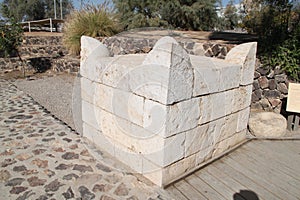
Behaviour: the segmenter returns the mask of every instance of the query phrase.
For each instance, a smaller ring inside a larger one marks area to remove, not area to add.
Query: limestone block
[[[113,140],[106,136],[100,131],[91,126],[86,123],[83,123],[83,131],[84,129],[83,136],[85,137],[91,141],[103,150],[104,150],[108,153],[113,156],[115,155],[115,145]]]
[[[163,184],[169,183],[177,179],[179,174],[182,175],[192,170],[196,167],[196,154],[194,154],[177,162],[170,165],[163,169]]]
[[[163,178],[163,168],[159,166],[156,165],[150,161],[144,158],[143,159],[143,170],[142,174],[147,178],[152,181],[152,182],[160,187],[162,187],[164,183]]]
[[[215,157],[220,155],[231,148],[241,143],[246,140],[247,129],[245,129],[241,131],[224,140],[223,140],[216,144],[214,150],[212,154],[212,157]]]
[[[203,164],[204,162],[210,159],[211,159],[212,155],[214,149],[210,147],[206,147],[208,148],[203,149],[195,154],[196,158],[196,166]]]
[[[130,91],[141,96],[145,97],[145,98],[157,101],[163,104],[167,104],[168,94],[169,74],[169,70],[167,67],[160,65],[143,65],[139,66],[129,74],[130,82],[129,81],[130,87]]]
[[[88,79],[84,77],[82,77],[80,78],[81,84],[81,96],[82,100],[83,100],[91,104],[94,104],[95,87],[95,84],[91,81]]]
[[[82,101],[82,121],[88,124],[98,130],[100,130],[101,127],[100,122],[98,119],[100,112],[101,112],[99,108],[95,107],[94,105],[83,100]]]
[[[206,94],[218,92],[219,91],[220,79],[220,69],[211,61],[213,60],[203,57],[201,57],[191,56],[191,61],[193,65],[194,69],[194,81],[193,96],[198,96]]]
[[[244,109],[250,106],[251,102],[252,90],[252,85],[247,85],[249,86],[242,86],[237,89],[235,89],[234,96],[234,103],[232,112],[236,112],[240,110]]]
[[[221,65],[220,70],[220,84],[219,91],[224,91],[229,89],[236,88],[239,86],[240,82],[241,70],[239,65],[234,65],[234,64],[232,65]]]
[[[225,115],[229,115],[229,114],[233,113],[233,112],[235,105],[235,95],[236,89],[231,89],[233,90],[229,90],[224,92],[225,94],[224,103]]]
[[[236,130],[238,126],[238,118],[243,116],[239,115],[239,113],[232,113],[234,114],[227,115],[224,119],[224,125],[222,127],[220,136],[216,142],[217,143],[226,139],[230,137],[237,132]],[[245,126],[244,130],[246,128]]]
[[[95,77],[97,73],[101,73],[104,67],[106,66],[102,63],[99,62],[105,58],[109,57],[109,52],[105,45],[93,38],[92,38],[84,36],[81,39],[81,55],[80,70],[80,74],[85,77],[93,81],[95,80]]]
[[[254,77],[255,66],[256,56],[257,43],[255,42],[251,42],[253,43],[245,43],[237,46],[230,50],[226,56],[225,60],[232,63],[238,64],[242,66],[241,71],[240,83],[241,85],[245,85],[252,84]]]
[[[123,118],[138,125],[143,126],[144,101],[144,98],[143,98],[132,93],[131,93],[114,88],[101,84],[96,84],[95,104],[99,107],[115,115]]]
[[[180,102],[169,106],[165,106],[157,102],[149,100],[145,100],[144,115],[144,128],[152,132],[153,133],[158,134],[165,138],[184,131],[195,128],[198,124],[200,115],[199,98],[189,100]]]
[[[285,118],[281,115],[276,113],[270,112],[252,112],[250,113],[249,124],[249,129],[251,133],[255,136],[260,137],[280,137],[285,135],[286,133],[287,126],[287,122]]]
[[[118,88],[126,91],[130,91],[129,83],[130,79],[129,78],[131,73],[135,74],[136,72],[135,71],[139,72],[140,69],[138,69],[144,60],[146,56],[146,54],[132,54],[124,56],[124,55],[114,57],[107,65],[101,74],[97,74],[96,79],[97,82],[105,84],[115,88]]]
[[[247,108],[238,112],[237,125],[236,132],[239,132],[243,130],[247,129],[247,127],[249,120],[250,111],[250,107]]]
[[[217,93],[200,97],[200,113],[199,124],[202,124],[225,116],[226,112],[226,110],[224,106],[225,104],[225,100],[226,96],[224,92],[220,92],[222,93]]]
[[[221,131],[225,125],[225,118],[221,118],[221,119],[216,120],[203,125],[201,125],[192,130],[185,132],[186,136],[185,145],[185,157],[187,157],[193,154],[201,151],[204,149],[210,148],[213,149],[215,144],[220,140]],[[201,157],[205,157],[207,155],[204,155],[206,151],[202,152]]]
[[[116,158],[124,163],[138,173],[142,173],[143,167],[143,159],[141,154],[134,151],[126,147],[124,147],[121,145],[115,145],[115,156]]]
[[[172,104],[172,103],[191,98],[192,94],[193,82],[193,71],[189,56],[185,50],[176,42],[168,37],[160,39],[154,47],[152,51],[148,54],[143,63],[143,68],[149,68],[146,73],[145,70],[141,70],[135,75],[130,76],[131,81],[133,81],[131,88],[133,91],[140,95],[159,102],[163,104]],[[137,87],[142,88],[149,88],[153,90],[151,91],[138,89],[140,90],[135,91]]]

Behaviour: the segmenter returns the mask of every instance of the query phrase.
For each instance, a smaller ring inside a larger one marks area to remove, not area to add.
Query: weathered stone
[[[36,158],[38,159],[36,159],[32,161],[31,160],[31,164],[33,164],[39,167],[40,168],[47,168],[48,166],[48,160],[43,160]]]
[[[73,152],[66,152],[66,153],[62,155],[62,158],[66,160],[71,160],[80,158],[79,157],[79,155]]]
[[[115,198],[109,197],[111,196],[103,195],[100,197],[100,200],[115,200]]]
[[[60,183],[57,178],[56,180],[55,178],[55,180],[46,185],[45,185],[44,189],[45,187],[45,192],[53,192],[57,191],[60,187],[64,185],[65,184]]]
[[[254,80],[253,85],[253,90],[256,90],[260,88],[258,80]]]
[[[51,170],[47,169],[43,171],[45,172],[44,173],[50,178],[55,175],[55,172]]]
[[[279,74],[281,75],[275,75],[275,80],[278,82],[276,83],[286,82],[287,78],[287,75],[283,74]]]
[[[85,171],[93,172],[93,170],[91,166],[88,166],[75,164],[75,167],[74,165],[73,170],[75,170],[79,171],[83,173],[87,172]]]
[[[280,137],[285,135],[286,133],[287,124],[286,120],[282,115],[271,112],[253,112],[250,114],[249,125],[249,129],[252,134],[257,137]]]
[[[29,176],[28,175],[38,174],[38,171],[34,169],[32,170],[26,170],[21,172],[22,176],[23,175]]]
[[[89,189],[84,186],[80,186],[79,189],[78,189],[82,199],[85,200],[90,200],[95,198],[95,194],[93,194],[93,193],[89,191]]]
[[[47,151],[46,149],[36,149],[32,151],[34,154],[34,155],[38,155],[43,153]]]
[[[129,190],[128,189],[124,183],[121,183],[116,189],[114,192],[114,194],[118,195],[119,196],[127,196],[129,194]]]
[[[281,104],[282,103],[280,99],[269,99],[269,101],[272,107],[274,108]]]
[[[279,91],[275,90],[265,90],[264,89],[263,94],[266,98],[271,99],[280,98],[280,94],[281,95]]]
[[[259,89],[254,91],[255,95],[259,98],[257,99],[261,99],[262,98],[263,90]]]
[[[62,194],[65,198],[66,199],[70,199],[74,198],[74,193],[71,187],[69,187],[66,192],[62,193]]]
[[[260,100],[254,92],[253,91],[251,98],[251,102],[254,103]]]
[[[43,185],[48,181],[44,179],[40,179],[36,176],[34,176],[27,179],[27,180],[29,184],[31,187],[35,187]]]
[[[109,191],[113,188],[113,186],[109,184],[96,184],[96,186],[95,184],[92,190],[92,191],[96,193],[97,192],[103,192],[105,193]]]
[[[64,176],[63,175],[63,180],[71,180],[75,179],[75,181],[78,177],[79,179],[79,176],[73,173],[69,174],[68,174]]]
[[[98,168],[98,169],[108,173],[112,171],[112,169],[111,168],[99,163],[95,166]]]
[[[27,190],[28,188],[29,187],[18,186],[14,186],[10,191],[11,194],[19,194]]]
[[[7,158],[9,159],[4,159],[3,163],[2,161],[1,163],[1,167],[3,167],[3,168],[13,164],[17,162],[15,159]]]
[[[261,98],[260,103],[261,105],[264,110],[269,111],[271,107],[270,103],[269,103],[268,99],[264,99],[266,98],[262,99]]]
[[[33,155],[31,154],[25,153],[23,153],[16,156],[16,158],[20,161],[28,160],[29,159],[33,157]]]
[[[27,169],[25,165],[20,165],[22,166],[14,166],[13,171],[17,172],[21,172],[27,170]]]
[[[270,91],[271,90],[273,90],[277,88],[277,84],[275,80],[276,79],[272,79],[268,81]]]
[[[13,150],[9,149],[5,150],[4,152],[0,153],[0,156],[7,156],[15,154],[15,152]]]
[[[64,163],[60,164],[56,167],[54,168],[57,170],[65,170],[70,168],[74,166],[71,164],[62,164]]]
[[[32,190],[29,191],[26,191],[23,195],[19,196],[16,200],[26,200],[30,198],[30,196],[35,195],[34,191],[33,193]]]
[[[270,70],[266,67],[261,66],[262,67],[260,67],[257,69],[255,70],[262,75],[260,76],[264,76],[267,75],[267,74],[269,71]]]
[[[14,178],[6,182],[5,186],[14,186],[21,185],[23,181],[24,183],[25,179],[23,178]]]
[[[269,86],[268,79],[264,76],[260,77],[258,79],[259,84],[262,89],[268,88]]]
[[[284,94],[287,94],[288,93],[288,89],[285,83],[279,83],[277,87],[278,91]]]
[[[1,170],[0,173],[0,181],[2,182],[6,182],[11,176],[9,172],[10,171],[5,170]]]
[[[9,119],[18,119],[23,120],[30,119],[34,116],[28,115],[17,115],[9,117]]]

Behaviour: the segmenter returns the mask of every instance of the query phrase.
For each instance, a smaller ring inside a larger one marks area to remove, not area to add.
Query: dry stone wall
[[[81,76],[83,135],[137,172],[142,174],[159,186],[164,186],[195,169],[205,162],[218,156],[246,139],[248,118],[249,117],[256,50],[256,43],[249,43],[237,46],[230,51],[224,60],[188,54],[186,50],[172,38],[165,37],[157,41],[151,51],[147,54],[132,54],[110,57],[111,53],[106,46],[92,38],[82,36],[81,43],[82,47],[80,72]]]

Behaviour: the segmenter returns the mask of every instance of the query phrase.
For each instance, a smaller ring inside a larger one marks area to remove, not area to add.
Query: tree
[[[230,0],[225,9],[224,15],[225,19],[226,29],[230,29],[232,30],[238,25],[238,21],[239,17],[237,13],[238,11],[234,4],[234,1],[232,0]]]
[[[1,14],[5,17],[13,16],[17,21],[25,21],[38,20],[48,18],[54,18],[54,5],[53,0],[4,0],[2,4]],[[73,8],[73,6],[70,0],[62,0],[62,2],[63,16],[64,16],[70,12]],[[57,4],[56,10],[58,14],[60,13],[59,2],[59,0],[56,0]]]
[[[164,27],[169,27],[185,29],[190,30],[209,30],[213,29],[215,25],[217,20],[217,16],[215,6],[216,0],[175,0],[171,1],[167,0],[113,0],[118,12],[120,16],[121,21],[124,25],[125,29],[129,29],[139,27],[153,26]]]
[[[0,23],[0,51],[4,52],[4,56],[6,57],[10,57],[17,56],[20,60],[22,64],[23,74],[25,77],[25,70],[24,63],[19,53],[18,48],[21,45],[22,41],[23,34],[23,30],[21,27],[13,17],[12,17],[5,20],[1,20]]]

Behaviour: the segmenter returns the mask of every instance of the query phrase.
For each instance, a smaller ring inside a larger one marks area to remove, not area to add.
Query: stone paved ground
[[[0,79],[0,199],[37,199],[41,200],[48,199],[101,199],[105,200],[118,199],[172,199],[167,192],[153,185],[145,179],[129,172],[127,168],[113,159],[105,153],[97,149],[91,144],[84,140],[60,121],[56,119],[48,112],[31,98],[10,83]]]

